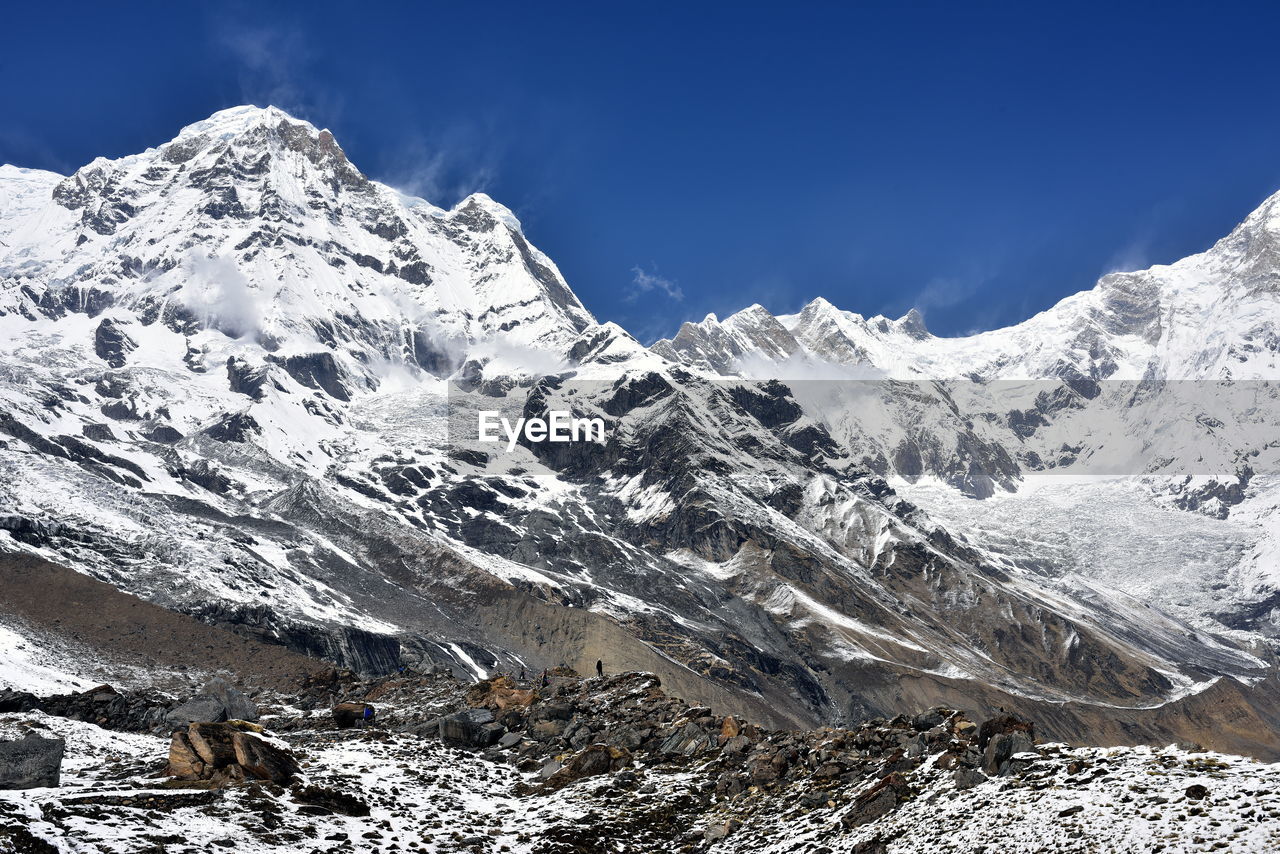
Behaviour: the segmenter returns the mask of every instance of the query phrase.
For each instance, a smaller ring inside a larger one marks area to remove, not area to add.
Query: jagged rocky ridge
[[[1242,352],[1261,373],[1270,354],[1261,324],[1208,355],[1165,346],[1179,312],[1202,297],[1189,278],[1226,268],[1245,283],[1235,307],[1260,316],[1271,310],[1271,214],[1257,214],[1220,247],[1182,271],[1121,275],[1002,336],[936,340],[918,317],[865,321],[817,301],[793,318],[752,309],[722,324],[709,320],[647,350],[614,324],[596,324],[546,257],[529,245],[510,211],[479,195],[446,212],[364,178],[328,134],[271,109],[237,108],[191,126],[168,144],[118,161],[98,160],[71,176],[1,169],[0,340],[0,497],[5,545],[67,564],[169,607],[368,672],[438,662],[484,676],[497,666],[610,663],[657,672],[682,694],[779,724],[846,721],[934,703],[1054,711],[1045,726],[1057,736],[1080,739],[1118,715],[1134,718],[1110,739],[1161,738],[1198,725],[1208,704],[1225,702],[1263,724],[1256,733],[1228,733],[1233,748],[1274,751],[1264,698],[1271,689],[1272,652],[1256,636],[1267,610],[1239,623],[1199,611],[1152,608],[1121,580],[1081,576],[1034,545],[990,538],[911,500],[898,480],[935,474],[976,495],[1016,488],[1029,469],[1005,444],[1015,423],[981,427],[960,406],[911,453],[871,453],[895,437],[816,406],[782,369],[799,363],[873,368],[913,382],[890,387],[890,411],[907,418],[921,386],[920,410],[938,412],[936,377],[1049,377],[1067,397],[1039,414],[1045,420],[1081,409],[1091,383],[1124,374],[1152,350],[1171,376],[1217,371]],[[532,415],[558,407],[607,420],[609,440],[601,445],[520,445],[512,454],[462,441],[478,407]],[[1175,495],[1190,511],[1234,505],[1232,487],[1193,484]],[[1269,594],[1263,585],[1241,593],[1255,605]]]

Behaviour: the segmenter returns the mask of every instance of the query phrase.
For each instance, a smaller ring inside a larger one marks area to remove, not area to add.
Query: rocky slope
[[[95,161],[68,178],[4,167],[0,190],[0,548],[72,568],[164,607],[369,674],[442,664],[482,679],[495,670],[571,665],[654,671],[678,694],[777,726],[849,722],[942,703],[986,716],[1002,706],[1041,718],[1046,733],[1068,739],[1146,740],[1200,734],[1215,707],[1239,716],[1240,727],[1203,733],[1232,751],[1275,753],[1273,653],[1256,630],[1267,621],[1265,587],[1247,589],[1231,605],[1255,609],[1243,621],[1141,600],[1112,572],[1090,576],[1039,543],[976,530],[967,512],[936,515],[909,499],[929,474],[978,496],[1011,490],[1089,414],[1093,381],[1147,377],[1144,360],[1191,366],[1169,377],[1211,375],[1252,336],[1251,369],[1269,365],[1263,334],[1235,329],[1245,316],[1270,312],[1270,214],[1256,216],[1217,250],[1172,271],[1116,278],[1013,331],[948,343],[929,335],[920,317],[865,321],[817,301],[792,318],[753,309],[722,324],[711,319],[647,350],[617,326],[596,323],[505,207],[475,196],[446,212],[365,178],[329,134],[272,109],[236,108],[189,127],[168,143],[129,158]],[[521,416],[561,409],[605,421],[605,442],[497,445],[472,441],[479,409]],[[1226,271],[1243,283],[1218,350],[1177,349],[1188,324],[1175,316],[1205,295],[1192,279]],[[887,416],[870,425],[864,398],[823,398],[830,387],[774,378],[779,364],[887,372],[894,384],[873,386]],[[1172,518],[1234,503],[1235,493],[1217,481],[1164,497]],[[1005,411],[1003,394],[940,382],[972,374],[984,379],[1046,378]],[[1229,451],[1242,447],[1235,433],[1192,419]],[[905,449],[896,430],[920,425]]]
[[[1004,715],[979,725],[957,710],[935,709],[843,729],[772,731],[664,695],[653,675],[632,673],[587,680],[560,674],[526,689],[505,678],[468,686],[446,675],[315,684],[299,694],[278,695],[244,736],[279,752],[278,779],[231,785],[169,778],[186,767],[175,764],[178,739],[102,727],[36,711],[0,714],[0,738],[34,732],[65,749],[60,787],[0,792],[0,850],[42,852],[209,851],[224,847],[247,852],[387,851],[522,851],[542,854],[611,850],[619,852],[858,851],[859,852],[1200,850],[1267,851],[1276,844],[1280,802],[1273,795],[1273,767],[1194,747],[1069,749],[1064,744],[1037,743],[1034,724]],[[335,696],[373,701],[378,719],[370,727],[335,729],[326,706]],[[197,724],[207,735],[217,724]]]

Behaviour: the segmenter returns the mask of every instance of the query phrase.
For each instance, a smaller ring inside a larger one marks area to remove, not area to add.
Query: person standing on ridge
[[[602,660],[598,659],[596,663],[596,670],[598,678],[603,678],[604,673]]]

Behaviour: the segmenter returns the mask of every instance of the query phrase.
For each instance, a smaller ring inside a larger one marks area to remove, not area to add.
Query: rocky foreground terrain
[[[1280,767],[1185,746],[1097,749],[1036,742],[1034,724],[1009,715],[973,722],[962,711],[938,708],[845,729],[771,731],[666,695],[653,674],[633,672],[588,679],[562,670],[523,682],[505,676],[467,684],[445,672],[360,680],[348,673],[309,676],[299,692],[255,691],[217,678],[189,695],[103,688],[43,697],[9,689],[0,694],[0,755],[17,743],[64,751],[59,785],[0,792],[0,852],[541,852],[759,852],[1270,851],[1280,846]],[[252,746],[219,753],[217,734]]]

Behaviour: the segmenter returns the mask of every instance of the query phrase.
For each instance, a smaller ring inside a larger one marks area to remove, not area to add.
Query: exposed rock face
[[[96,328],[94,340],[95,353],[106,362],[111,368],[119,368],[123,367],[130,352],[136,348],[136,343],[116,322],[109,318],[104,318]]]
[[[58,787],[60,780],[60,771],[65,749],[65,740],[43,738],[29,733],[24,739],[14,741],[0,742],[0,789],[25,789],[41,787]]]
[[[193,615],[205,622],[273,643],[310,657],[324,659],[362,675],[374,676],[396,671],[401,665],[401,642],[396,637],[350,626],[323,627],[289,618],[281,613],[278,607],[271,605],[247,606],[224,602],[208,602],[193,610]],[[220,480],[213,485],[222,486]]]

